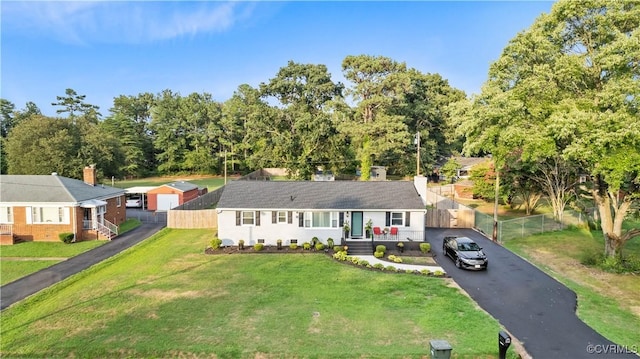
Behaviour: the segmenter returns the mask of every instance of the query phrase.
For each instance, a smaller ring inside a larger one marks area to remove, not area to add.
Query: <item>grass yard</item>
[[[210,230],[165,230],[139,245],[5,310],[2,314],[0,331],[1,357],[102,357],[321,358],[429,358],[429,340],[446,339],[453,347],[452,358],[497,358],[496,336],[501,326],[452,285],[448,279],[371,271],[336,261],[323,254],[260,254],[206,255],[202,253],[212,237]],[[514,351],[510,349],[509,358],[516,358]]]
[[[91,240],[67,244],[60,242],[23,242],[13,245],[0,247],[0,285],[6,284],[20,278],[36,272],[84,252],[107,243],[107,241],[101,240]],[[121,234],[135,228],[142,223],[136,219],[129,219],[121,224],[120,229]]]
[[[0,249],[0,285],[3,285],[30,274],[50,266],[106,243],[106,241],[86,241],[68,244],[61,242],[24,242],[9,246],[2,246]]]
[[[597,268],[591,268],[581,264],[581,259],[586,253],[604,251],[602,232],[582,229],[572,229],[563,231],[546,233],[525,238],[511,240],[504,243],[506,247],[524,257],[576,292],[578,296],[578,316],[586,323],[609,339],[623,345],[637,345],[640,341],[640,295],[640,277],[636,274],[618,274],[605,272]],[[634,238],[625,247],[622,252],[640,257],[640,238]],[[636,225],[638,222],[629,222],[625,225]]]

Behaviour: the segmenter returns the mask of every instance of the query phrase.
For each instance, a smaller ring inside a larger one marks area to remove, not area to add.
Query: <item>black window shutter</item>
[[[408,227],[410,226],[410,212],[405,212],[405,226]]]
[[[339,212],[339,227],[343,227],[344,225],[344,212]]]
[[[272,211],[272,223],[277,223],[277,219],[278,215],[277,211]]]
[[[304,227],[304,212],[298,212],[299,216],[299,227]]]
[[[255,214],[256,218],[255,220],[255,224],[256,226],[260,226],[260,211],[256,211]]]
[[[391,212],[386,212],[385,222],[385,226],[388,227],[391,225]]]
[[[236,211],[236,226],[240,226],[241,224],[241,211]]]
[[[292,211],[288,211],[288,223],[291,224],[292,224],[293,215]]]

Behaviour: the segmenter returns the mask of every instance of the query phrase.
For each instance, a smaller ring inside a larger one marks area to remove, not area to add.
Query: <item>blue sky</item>
[[[252,2],[192,1],[188,2],[148,1],[17,2],[2,0],[1,7],[1,97],[13,102],[17,109],[23,109],[27,101],[35,102],[45,115],[55,116],[55,109],[51,104],[69,88],[86,97],[86,103],[98,105],[103,116],[108,116],[114,97],[149,92],[156,94],[167,88],[184,96],[194,92],[209,93],[218,101],[225,101],[243,83],[256,87],[262,82],[267,82],[289,61],[326,65],[334,81],[345,82],[340,65],[346,56],[364,54],[389,57],[425,73],[438,73],[454,87],[464,90],[467,94],[478,93],[487,76],[489,65],[499,57],[503,48],[517,33],[528,28],[540,14],[549,12],[553,3],[548,1],[395,1],[391,2],[373,1],[341,2],[336,1]]]

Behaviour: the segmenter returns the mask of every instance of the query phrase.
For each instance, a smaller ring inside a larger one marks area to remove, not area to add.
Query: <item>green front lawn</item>
[[[61,261],[107,243],[107,241],[101,240],[92,240],[67,244],[60,242],[24,242],[13,245],[0,247],[0,285],[6,284],[20,278],[48,267]],[[120,225],[119,233],[122,234],[135,228],[142,223],[136,219],[129,219]],[[8,259],[11,256],[12,260]]]
[[[62,259],[57,259],[37,260],[18,260],[14,261],[4,260],[0,263],[0,285],[4,285],[33,273],[51,266],[62,261]]]
[[[68,244],[61,242],[23,242],[7,246],[0,247],[0,258],[9,257],[29,257],[33,258],[44,257],[60,257],[67,258],[75,256],[86,251],[105,244],[108,241],[100,240],[92,240],[88,241],[82,241]]]
[[[595,267],[590,267],[580,264],[586,253],[604,251],[603,237],[601,231],[589,231],[582,228],[562,231],[546,233],[525,238],[506,241],[504,246],[526,258],[577,293],[578,299],[578,316],[585,322],[607,338],[621,345],[637,345],[640,341],[640,295],[640,279],[637,274],[618,274],[605,272]],[[624,254],[640,258],[640,238],[636,238],[627,243],[623,250]]]
[[[497,358],[496,336],[501,326],[452,285],[448,279],[371,271],[336,261],[322,253],[206,255],[202,253],[214,234],[211,230],[165,230],[129,250],[3,311],[0,335],[2,357],[132,357],[309,358],[429,358],[429,340],[446,339],[453,347],[453,358]],[[517,358],[512,348],[508,353],[511,358]]]

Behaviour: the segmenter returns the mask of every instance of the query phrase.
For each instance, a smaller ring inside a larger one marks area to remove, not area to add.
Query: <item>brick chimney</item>
[[[93,165],[86,166],[83,171],[84,182],[94,187],[97,183],[97,177],[96,172],[95,165],[91,164]]]

